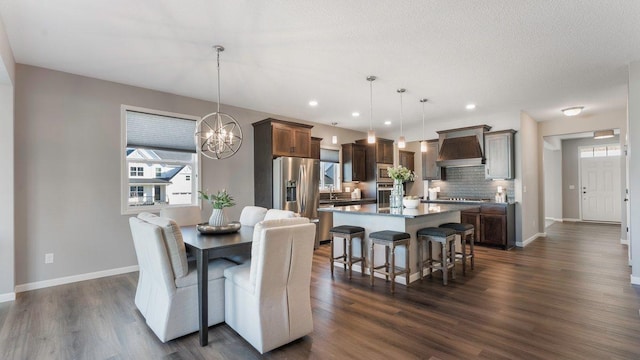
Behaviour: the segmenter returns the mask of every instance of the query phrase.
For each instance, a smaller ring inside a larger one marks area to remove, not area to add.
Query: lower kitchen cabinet
[[[515,204],[501,204],[492,203],[488,204],[482,204],[479,208],[468,210],[461,212],[461,222],[466,223],[473,224],[476,229],[475,238],[477,244],[484,245],[499,246],[505,249],[509,249],[515,246]]]

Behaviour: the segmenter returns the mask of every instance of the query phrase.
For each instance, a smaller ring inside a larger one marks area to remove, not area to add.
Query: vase
[[[390,197],[390,207],[393,208],[402,208],[403,206],[403,197],[404,193],[403,182],[400,180],[394,180],[393,186]]]
[[[218,209],[214,208],[213,210],[212,208],[212,213],[209,219],[209,225],[214,226],[222,226],[227,224],[228,223],[224,209]]]

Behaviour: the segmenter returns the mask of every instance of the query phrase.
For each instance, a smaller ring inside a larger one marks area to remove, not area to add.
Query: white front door
[[[620,158],[616,156],[611,157],[601,157],[581,158],[581,176],[582,220],[603,221],[621,222],[621,216],[620,166]]]

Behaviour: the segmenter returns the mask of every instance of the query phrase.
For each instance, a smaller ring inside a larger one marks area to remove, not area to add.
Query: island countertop
[[[340,206],[325,208],[319,208],[318,211],[341,213],[346,213],[364,215],[380,215],[396,217],[413,218],[417,218],[437,214],[441,214],[451,212],[458,212],[479,207],[479,204],[432,204],[422,203],[415,209],[410,209],[404,208],[400,209],[380,208],[375,204],[356,205],[346,206]]]

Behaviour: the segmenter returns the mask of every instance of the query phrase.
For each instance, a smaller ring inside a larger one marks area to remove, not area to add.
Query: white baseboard
[[[629,240],[627,239],[622,239],[621,237],[620,242],[620,244],[625,245],[629,245]]]
[[[535,240],[540,237],[546,237],[546,233],[542,232],[544,233],[538,233],[527,239],[522,242],[516,242],[515,246],[516,245],[518,247],[525,247]]]
[[[89,280],[132,272],[139,271],[139,266],[137,265],[106,270],[95,272],[82,274],[59,278],[35,282],[17,285],[15,288],[16,293],[27,291],[50,287],[82,281]]]
[[[15,292],[11,292],[11,293],[0,294],[0,303],[4,302],[13,301],[16,299],[16,294]]]
[[[569,218],[564,218],[563,221],[570,222],[580,222],[583,220],[579,219]]]
[[[565,220],[561,218],[560,219],[551,217],[546,217],[545,220],[548,220],[556,222],[562,222]]]
[[[631,275],[630,274],[630,278],[631,284],[636,285],[640,285],[640,277],[635,276]]]

